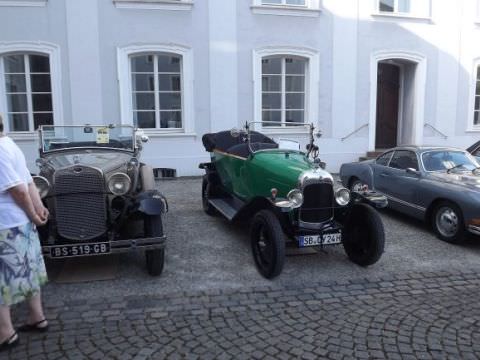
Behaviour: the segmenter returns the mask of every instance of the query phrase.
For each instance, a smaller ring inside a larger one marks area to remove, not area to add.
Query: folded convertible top
[[[210,133],[203,135],[202,140],[204,146],[207,152],[211,152],[215,149],[226,152],[231,148],[237,145],[244,144],[244,136],[233,137],[230,133],[230,131],[222,131],[215,133]],[[264,135],[260,133],[255,131],[251,131],[250,134],[251,143],[259,143],[276,145],[276,142]]]

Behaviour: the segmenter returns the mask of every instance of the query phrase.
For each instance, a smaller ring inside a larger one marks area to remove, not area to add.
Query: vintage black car
[[[251,130],[253,123],[249,123],[241,130],[224,131],[203,136],[203,143],[207,151],[211,153],[211,162],[199,165],[206,171],[202,188],[203,208],[208,215],[220,214],[232,221],[251,220],[251,243],[253,256],[259,272],[266,278],[272,278],[280,274],[284,263],[286,243],[298,247],[320,247],[342,244],[351,260],[359,265],[368,266],[378,261],[384,251],[384,231],[382,221],[374,207],[383,207],[387,205],[386,197],[371,192],[353,193],[335,182],[331,174],[324,170],[325,165],[318,157],[318,148],[314,143],[314,127],[311,123],[299,125],[310,130],[310,141],[305,152],[301,151],[297,143],[291,141],[278,144],[267,136]]]
[[[155,182],[152,168],[139,161],[143,143],[149,139],[130,126],[87,126],[41,126],[39,130],[40,156],[36,163],[40,170],[38,176],[34,176],[34,181],[50,214],[48,224],[39,228],[39,232],[44,256],[55,259],[59,258],[107,254],[125,252],[138,249],[145,250],[147,272],[153,276],[161,275],[164,264],[164,250],[166,238],[163,231],[162,216],[169,209],[165,197],[155,189]]]

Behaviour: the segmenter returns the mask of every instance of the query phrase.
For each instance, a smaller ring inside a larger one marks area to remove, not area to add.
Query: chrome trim
[[[416,209],[421,211],[425,213],[426,209],[427,208],[419,206],[397,198],[383,193],[376,191],[380,194],[385,196],[388,200],[392,200],[399,203],[403,205],[409,206]]]
[[[469,225],[467,229],[468,229],[469,232],[475,235],[476,235],[480,236],[480,226],[470,225]]]
[[[47,178],[39,175],[36,175],[32,177],[34,183],[40,196],[42,199],[46,197],[50,191],[51,187],[51,185]],[[41,193],[37,184],[35,181],[36,178],[45,182],[47,186],[47,191],[42,197],[42,193]]]
[[[132,182],[130,176],[123,172],[116,172],[109,176],[107,181],[106,184],[109,191],[114,195],[118,196],[122,196],[129,192],[132,186]],[[111,185],[110,182],[113,181],[115,176],[117,177],[120,176],[126,178],[128,183],[128,186],[125,192],[121,193],[117,193],[113,192],[110,186]]]
[[[320,168],[314,169],[305,171],[300,174],[298,180],[298,188],[302,190],[307,185],[311,183],[327,183],[334,184],[333,176],[328,172]]]

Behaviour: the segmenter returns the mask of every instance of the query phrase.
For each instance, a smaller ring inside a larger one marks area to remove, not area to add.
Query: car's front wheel
[[[152,276],[158,276],[162,273],[164,266],[165,249],[153,249],[145,251],[146,263],[147,272]],[[163,236],[163,227],[161,215],[156,215],[148,216],[146,215],[144,220],[145,236],[148,237],[154,237]]]
[[[251,243],[252,251],[255,263],[261,275],[268,279],[272,279],[280,274],[283,268],[285,257],[285,243],[283,230],[278,219],[272,211],[268,210],[262,210],[257,213],[253,219],[251,227]]]
[[[437,205],[432,213],[432,224],[435,232],[440,239],[447,242],[455,244],[461,242],[464,238],[465,231],[462,211],[457,205],[448,201],[443,201]]]
[[[371,265],[377,262],[380,258],[384,250],[385,237],[383,223],[377,211],[367,204],[357,204],[354,205],[344,226],[343,237],[343,246],[350,260],[358,265],[365,266]]]

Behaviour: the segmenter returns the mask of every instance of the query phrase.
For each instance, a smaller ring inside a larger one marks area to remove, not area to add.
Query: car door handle
[[[387,173],[381,173],[380,176],[383,177],[388,177],[391,176]]]

